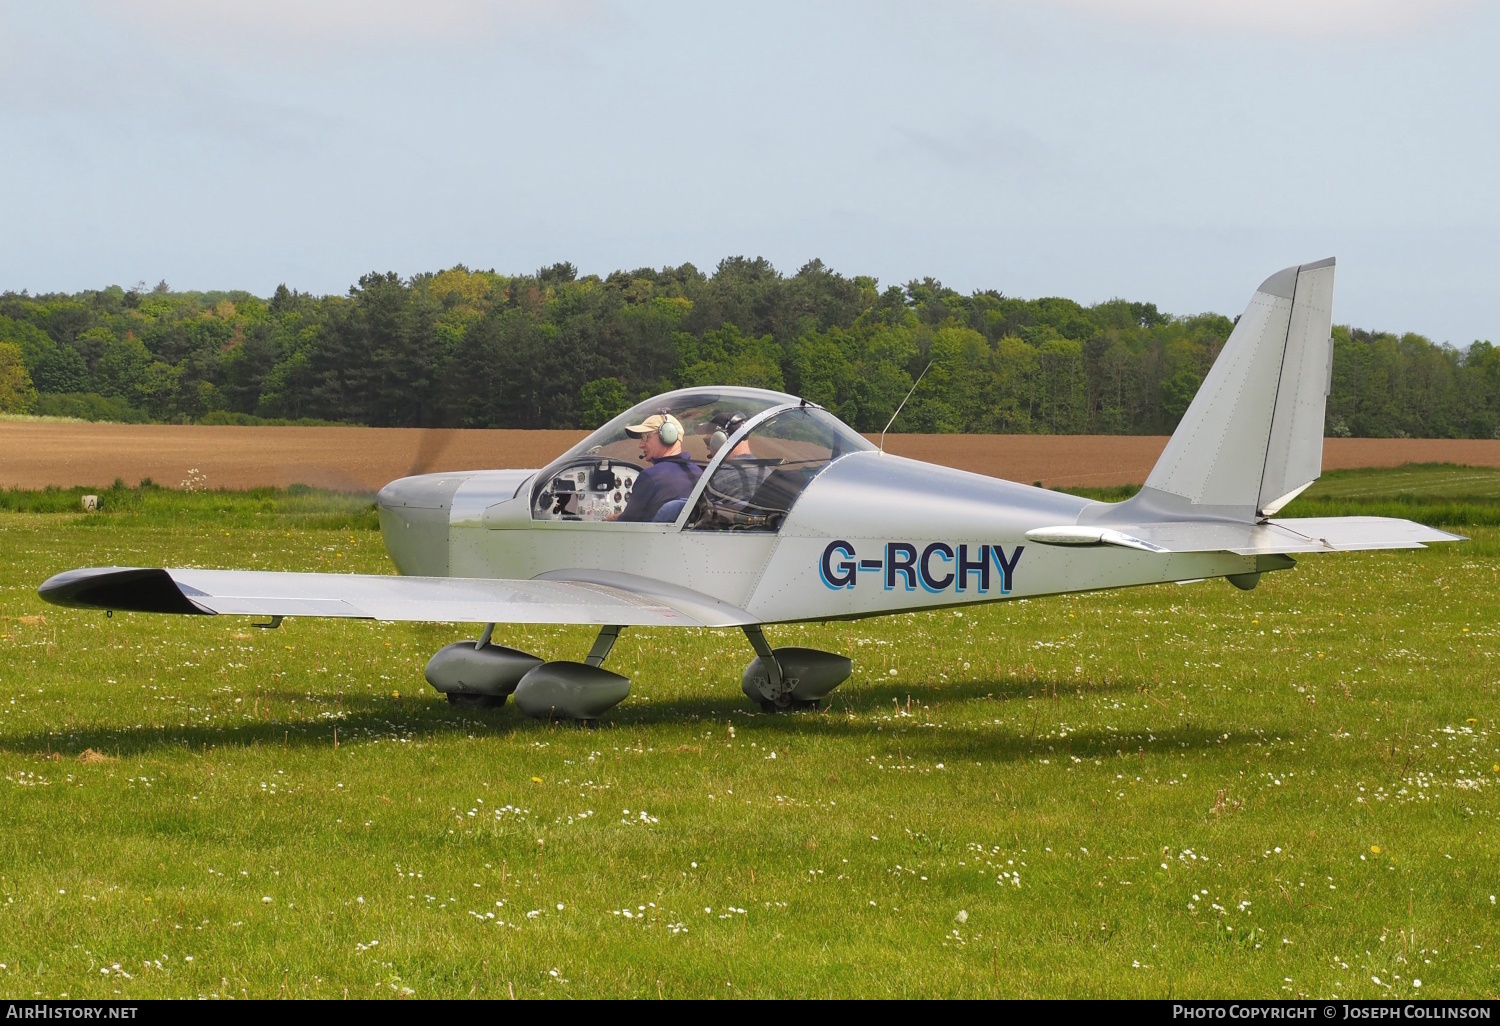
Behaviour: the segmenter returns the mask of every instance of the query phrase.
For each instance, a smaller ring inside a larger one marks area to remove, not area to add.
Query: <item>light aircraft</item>
[[[1219,577],[1247,591],[1267,572],[1290,569],[1297,553],[1419,547],[1459,537],[1405,520],[1367,517],[1276,519],[1276,513],[1321,473],[1324,408],[1332,371],[1331,312],[1335,267],[1329,259],[1280,270],[1258,288],[1139,494],[1121,503],[1099,502],[886,454],[818,405],[775,391],[728,387],[688,388],[654,397],[611,420],[543,469],[424,474],[393,481],[377,495],[383,540],[400,576],[110,567],[69,570],[41,584],[40,596],[59,605],[140,612],[256,615],[336,617],[485,624],[479,639],[448,644],[431,658],[425,676],[455,704],[497,705],[513,692],[517,706],[532,716],[593,720],[628,696],[629,680],[602,666],[623,627],[738,628],[756,652],[741,681],[747,697],[769,710],[816,704],[851,674],[852,661],[832,652],[770,645],[765,630],[778,624],[858,618],[1080,591]],[[497,624],[597,624],[598,637],[584,661],[550,660],[495,643]],[[694,469],[681,475],[692,490],[654,509],[652,520],[622,519],[646,470],[644,434],[660,453],[681,444]]]

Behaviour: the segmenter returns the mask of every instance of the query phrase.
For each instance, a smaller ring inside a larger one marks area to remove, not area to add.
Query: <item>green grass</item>
[[[1500,503],[1500,469],[1442,464],[1408,464],[1400,467],[1326,472],[1302,496],[1306,499],[1346,499],[1367,501],[1398,500],[1431,502],[1439,500]]]
[[[1479,526],[1500,526],[1500,469],[1438,464],[1410,464],[1399,467],[1335,471],[1326,472],[1319,480],[1278,514],[1283,517],[1382,516],[1413,520],[1434,526],[1460,527]],[[1133,485],[1104,488],[1064,488],[1058,490],[1103,501],[1118,502],[1129,498],[1139,490]]]
[[[109,488],[88,487],[0,490],[0,512],[80,514],[85,495],[97,497],[97,514],[73,521],[75,526],[114,530],[185,523],[196,527],[214,525],[237,527],[379,530],[379,522],[372,496],[325,491],[298,484],[287,489],[261,488],[244,491],[210,490],[184,491],[165,489],[147,479],[133,489],[117,479]]]
[[[1500,975],[1499,706],[1495,670],[1500,531],[1477,526],[1472,542],[1421,551],[1310,557],[1247,594],[1213,581],[772,631],[773,641],[849,652],[857,669],[825,712],[762,716],[738,692],[749,646],[732,632],[627,631],[608,664],[635,679],[632,696],[598,729],[538,724],[514,710],[454,711],[421,681],[425,659],[464,628],[299,620],[262,632],[243,619],[104,615],[43,606],[34,587],[61,568],[116,563],[388,572],[378,532],[321,525],[331,498],[161,493],[133,512],[0,514],[0,993],[7,997],[414,996],[1408,996],[1494,996]],[[574,628],[501,629],[498,639],[551,657],[581,658],[590,634]]]

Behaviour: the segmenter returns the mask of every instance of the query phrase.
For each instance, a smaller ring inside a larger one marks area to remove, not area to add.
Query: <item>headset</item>
[[[672,420],[665,420],[657,432],[659,440],[665,445],[670,446],[678,442],[681,437],[681,428]]]
[[[731,417],[726,425],[722,427],[716,427],[707,440],[707,447],[710,455],[716,454],[727,442],[730,435],[737,431],[746,419],[743,414],[735,413]]]

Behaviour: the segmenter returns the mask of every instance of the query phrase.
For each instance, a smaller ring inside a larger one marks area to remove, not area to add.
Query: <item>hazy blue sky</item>
[[[1240,311],[1256,283],[1282,265],[1338,255],[1337,320],[1455,341],[1500,337],[1494,294],[1500,270],[1500,4],[1449,0],[1023,0],[982,3],[673,3],[288,0],[235,4],[190,0],[0,3],[0,289],[66,290],[165,278],[175,287],[341,291],[366,270],[422,271],[462,263],[514,273],[569,259],[586,272],[691,261],[708,271],[725,254],[764,255],[788,273],[810,257],[890,283],[930,274],[961,290],[994,287],[1013,295],[1151,299],[1170,312]]]

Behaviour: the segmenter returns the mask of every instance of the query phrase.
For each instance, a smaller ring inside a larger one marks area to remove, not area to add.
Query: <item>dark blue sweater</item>
[[[621,521],[649,522],[665,502],[689,497],[703,471],[683,453],[652,461],[653,465],[638,475],[629,501],[619,517]]]

